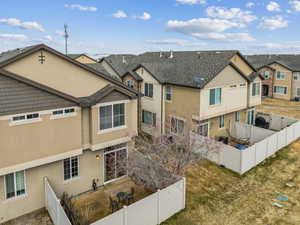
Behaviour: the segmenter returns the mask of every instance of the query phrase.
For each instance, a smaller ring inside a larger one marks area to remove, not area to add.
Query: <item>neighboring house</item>
[[[55,192],[60,195],[65,191],[70,195],[76,195],[92,189],[93,179],[98,187],[118,179],[126,175],[126,170],[118,165],[124,165],[122,160],[127,160],[127,151],[133,147],[133,137],[137,135],[137,92],[114,79],[68,57],[44,45],[37,45],[0,54],[0,147],[0,223],[7,221],[39,209],[45,206],[44,186],[43,178],[47,176]]]
[[[68,54],[69,57],[79,62],[84,64],[88,64],[97,63],[97,60],[94,59],[90,57],[85,54]]]
[[[132,86],[127,80],[132,80],[141,92],[144,96],[141,100],[141,130],[151,135],[156,136],[163,134],[180,134],[187,130],[192,130],[206,136],[214,137],[227,135],[227,131],[231,123],[235,121],[246,122],[250,124],[254,124],[255,106],[261,104],[261,78],[255,70],[243,57],[238,51],[200,51],[196,52],[151,52],[136,56],[130,55],[114,55],[104,58],[99,62],[108,67],[110,66],[109,70],[120,76],[127,85]]]
[[[253,55],[251,56],[247,56],[247,60],[256,68],[261,75],[265,78],[263,82],[263,96],[276,98],[281,99],[289,100],[300,99],[300,55]]]

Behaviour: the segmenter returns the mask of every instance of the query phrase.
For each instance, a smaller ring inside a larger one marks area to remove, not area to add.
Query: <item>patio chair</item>
[[[116,210],[120,209],[119,208],[119,204],[118,201],[112,199],[111,195],[109,198],[110,200],[110,207],[112,211],[112,213]]]
[[[127,204],[129,204],[129,203],[134,201],[134,196],[135,190],[132,186],[131,188],[131,193],[127,194],[126,199],[127,197]]]
[[[117,194],[118,202],[120,205],[125,203],[127,195],[125,192],[120,192],[118,193]]]

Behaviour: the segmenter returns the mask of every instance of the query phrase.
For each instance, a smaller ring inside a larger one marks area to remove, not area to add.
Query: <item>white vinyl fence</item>
[[[185,199],[186,185],[185,178],[184,178],[172,185],[149,196],[126,207],[92,224],[93,225],[156,225],[161,223],[176,213],[184,209],[185,207]]]
[[[60,201],[57,197],[55,193],[51,187],[49,183],[47,178],[45,176],[44,180],[45,190],[45,206],[48,211],[51,218],[54,224],[55,225],[72,225],[67,216],[63,208],[60,203]]]
[[[294,123],[280,131],[270,133],[267,129],[265,134],[262,136],[262,128],[258,128],[254,127],[252,131],[254,130],[258,131],[257,133],[253,132],[254,138],[260,140],[256,143],[244,150],[240,150],[228,145],[220,144],[222,146],[220,151],[209,153],[205,156],[207,159],[225,167],[240,174],[243,174],[259,164],[282,148],[287,146],[296,140],[300,137],[300,120],[299,122]],[[242,136],[248,132],[243,133],[242,129],[244,129],[247,125],[243,128],[240,123],[237,128],[241,128],[239,133],[237,132],[238,135]],[[199,140],[205,138],[198,135]]]

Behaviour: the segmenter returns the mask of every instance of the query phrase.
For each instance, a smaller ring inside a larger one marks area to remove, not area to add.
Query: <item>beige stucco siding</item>
[[[235,55],[231,60],[231,62],[241,70],[244,74],[248,76],[249,75],[253,72],[255,71],[238,55]]]
[[[81,113],[79,110],[75,116],[57,119],[50,119],[51,114],[41,115],[42,121],[33,123],[10,126],[11,122],[10,119],[0,120],[0,131],[1,135],[0,139],[1,147],[1,154],[6,160],[0,160],[0,168],[4,168],[31,161],[63,153],[80,149],[82,147],[81,134]]]
[[[118,128],[101,132],[100,133],[99,110],[100,105],[92,107],[91,112],[92,123],[91,132],[91,146],[95,146],[110,142],[115,140],[129,137],[136,136],[138,132],[137,116],[137,98],[136,100],[126,101],[125,106],[125,127],[118,129]]]
[[[283,94],[273,93],[273,97],[276,98],[282,99],[289,100],[292,98],[292,71],[291,71],[284,67],[278,64],[275,63],[269,66],[276,70],[275,73],[274,83],[273,86],[280,86],[287,87],[287,94]],[[283,80],[278,80],[276,75],[278,71],[286,73],[285,74],[285,79]],[[274,88],[273,91],[274,93]]]
[[[300,97],[298,94],[297,88],[298,89],[300,89],[300,73],[298,72],[294,72],[293,78],[294,77],[295,74],[295,77],[298,73],[298,80],[295,80],[293,79],[292,84],[292,99],[294,99],[296,97]]]
[[[39,61],[39,57],[41,53],[40,51],[30,55],[7,66],[4,69],[40,83],[60,91],[66,93],[75,97],[81,97],[88,96],[96,92],[110,83],[109,82],[100,77],[69,62],[53,54],[43,50],[43,54],[45,57],[45,61],[42,65]]]
[[[76,62],[77,61],[84,64],[96,63],[97,61],[90,58],[84,55],[79,56],[81,57],[76,58]]]
[[[200,110],[200,89],[191,88],[176,86],[172,85],[171,87],[170,85],[172,92],[172,99],[173,100],[169,101],[164,100],[165,103],[165,119],[166,117],[165,128],[166,132],[170,132],[170,121],[172,116],[173,116],[184,119],[185,121],[185,128],[189,130],[192,129],[192,118],[197,118],[199,114]],[[164,98],[165,100],[165,92],[164,94]],[[165,91],[165,86],[164,88],[164,93]]]
[[[70,195],[75,195],[90,190],[92,187],[92,180],[97,178],[99,186],[103,185],[103,153],[99,151],[93,152],[87,151],[79,157],[79,178],[65,182],[63,176],[63,162],[59,161],[49,164],[29,169],[25,171],[26,181],[26,195],[19,198],[6,200],[5,197],[4,176],[0,176],[0,223],[31,212],[38,209],[45,207],[44,199],[45,199],[43,178],[47,176],[54,190],[60,198],[63,192],[66,192]],[[100,155],[100,160],[96,160],[96,155]]]
[[[84,149],[88,147],[91,141],[90,131],[91,129],[91,109],[89,108],[86,108],[82,109],[82,144]]]
[[[261,105],[262,88],[262,83],[260,78],[258,77],[251,83],[250,84],[248,88],[249,90],[248,103],[248,107],[253,107],[259,105]],[[252,96],[253,83],[258,83],[260,86],[260,94],[256,96]]]
[[[246,80],[235,70],[231,66],[227,66],[225,69],[203,88],[200,92],[200,100],[201,104],[200,109],[200,120],[202,120],[214,117],[243,109],[247,108],[247,89],[248,85]],[[209,105],[209,101],[210,89],[214,88],[222,88],[222,97],[221,104],[215,105]],[[241,87],[241,84],[246,85]],[[230,85],[237,85],[233,87]]]

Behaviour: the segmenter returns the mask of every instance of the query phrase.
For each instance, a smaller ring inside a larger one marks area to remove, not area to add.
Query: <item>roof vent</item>
[[[174,56],[173,50],[170,50],[170,54],[169,58],[171,59],[175,57]]]
[[[197,83],[197,86],[200,86],[205,80],[203,77],[199,76],[195,76],[194,78],[194,82]]]
[[[163,53],[164,52],[160,51],[160,56],[158,57],[162,58],[163,57]]]
[[[123,64],[127,64],[127,62],[125,56],[123,56],[122,59]]]

